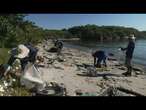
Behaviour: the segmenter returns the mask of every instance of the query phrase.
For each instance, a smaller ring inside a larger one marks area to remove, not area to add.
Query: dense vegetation
[[[125,37],[130,36],[128,35],[133,34],[138,38],[146,38],[146,32],[144,31],[141,32],[136,29],[132,28],[128,28],[119,26],[104,26],[90,25],[86,25],[84,26],[75,26],[68,29],[68,33],[69,32],[75,36],[79,37],[80,38],[82,39],[80,40],[90,40],[105,41],[117,41],[121,40],[120,41],[125,39]]]
[[[41,28],[35,25],[34,23],[24,19],[26,15],[22,14],[2,14],[4,15],[0,15],[0,64],[2,63],[6,63],[9,56],[8,53],[9,48],[15,47],[17,45],[21,43],[32,42],[30,43],[36,44],[42,40],[45,35],[44,30]]]
[[[134,35],[138,38],[146,38],[146,31],[140,31],[136,29],[132,28],[123,27],[119,26],[101,26],[93,25],[75,26],[67,29],[57,30],[50,30],[39,27],[32,22],[25,19],[26,14],[3,14],[1,15],[0,16],[0,63],[3,62],[5,62],[6,57],[9,57],[6,54],[9,49],[10,48],[14,47],[19,44],[21,43],[25,43],[30,42],[34,44],[36,44],[44,39],[49,38],[80,38],[81,40],[85,40],[104,41],[119,41],[124,40],[124,38],[130,34],[136,34]]]
[[[3,14],[5,15],[0,15],[0,47],[3,47],[10,48],[14,46],[15,46],[20,43],[31,42],[35,44],[36,43],[40,41],[44,36],[44,32],[42,31],[45,31],[41,28],[37,26],[32,22],[26,20],[23,18],[27,15],[21,14]]]
[[[118,40],[122,40],[127,36],[130,34],[136,34],[134,35],[138,38],[144,38],[146,35],[146,31],[140,31],[136,29],[117,26],[101,26],[93,25],[75,26],[68,29],[56,30],[50,30],[41,28],[37,26],[32,22],[24,19],[26,15],[22,14],[3,14],[5,15],[0,15],[0,48],[3,47],[10,48],[20,43],[31,42],[35,44],[36,44],[41,41],[42,41],[43,38],[72,38],[74,37],[79,38],[82,40],[91,40],[108,41],[113,40],[111,41]]]
[[[45,31],[46,37],[51,38],[73,38],[74,37],[69,31],[65,30],[48,30],[46,29]]]

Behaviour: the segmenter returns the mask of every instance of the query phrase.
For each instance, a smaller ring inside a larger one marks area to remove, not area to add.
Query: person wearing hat
[[[28,62],[34,63],[35,61],[35,60],[37,53],[37,48],[36,50],[33,46],[32,48],[32,45],[28,44],[21,44],[16,48],[12,49],[10,53],[11,53],[11,55],[10,59],[9,59],[7,64],[10,65],[14,64],[13,63],[16,59],[20,59],[22,71],[24,71],[25,67],[26,66]]]
[[[135,38],[133,34],[131,35],[130,35],[129,39],[128,37],[129,42],[127,47],[125,48],[121,48],[122,51],[126,51],[126,53],[125,64],[127,68],[127,72],[123,73],[123,75],[127,76],[131,76],[132,74],[132,67],[131,63],[132,59],[135,46]]]

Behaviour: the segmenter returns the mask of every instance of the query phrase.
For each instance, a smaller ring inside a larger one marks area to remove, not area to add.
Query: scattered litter
[[[111,61],[117,61],[117,59],[115,58],[108,57],[108,60]]]
[[[110,56],[114,56],[114,54],[112,53],[107,54]]]
[[[111,87],[113,86],[109,87],[100,94],[99,96],[145,96],[141,94],[133,91],[131,90],[125,89],[127,88],[119,87]]]
[[[66,96],[67,94],[66,89],[64,85],[65,84],[60,83],[62,84],[58,84],[55,82],[49,82],[51,83],[45,85],[47,86],[43,88],[44,89],[39,90],[34,93],[35,96]]]

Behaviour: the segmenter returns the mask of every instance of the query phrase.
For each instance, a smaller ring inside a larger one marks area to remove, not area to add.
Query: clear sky
[[[74,26],[84,25],[89,24],[95,24],[100,26],[103,25],[111,25],[118,26],[133,27],[141,31],[146,30],[146,14],[30,14],[25,18],[32,21],[36,23],[36,25],[40,26],[44,28],[51,29],[57,29],[68,28]]]

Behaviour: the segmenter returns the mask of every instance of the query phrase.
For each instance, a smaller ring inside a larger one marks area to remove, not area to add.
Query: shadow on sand
[[[108,73],[98,74],[98,73],[95,75],[83,73],[84,74],[78,74],[76,75],[87,77],[104,77],[108,76],[119,77],[123,77],[123,75],[121,74],[117,75],[117,74]]]

